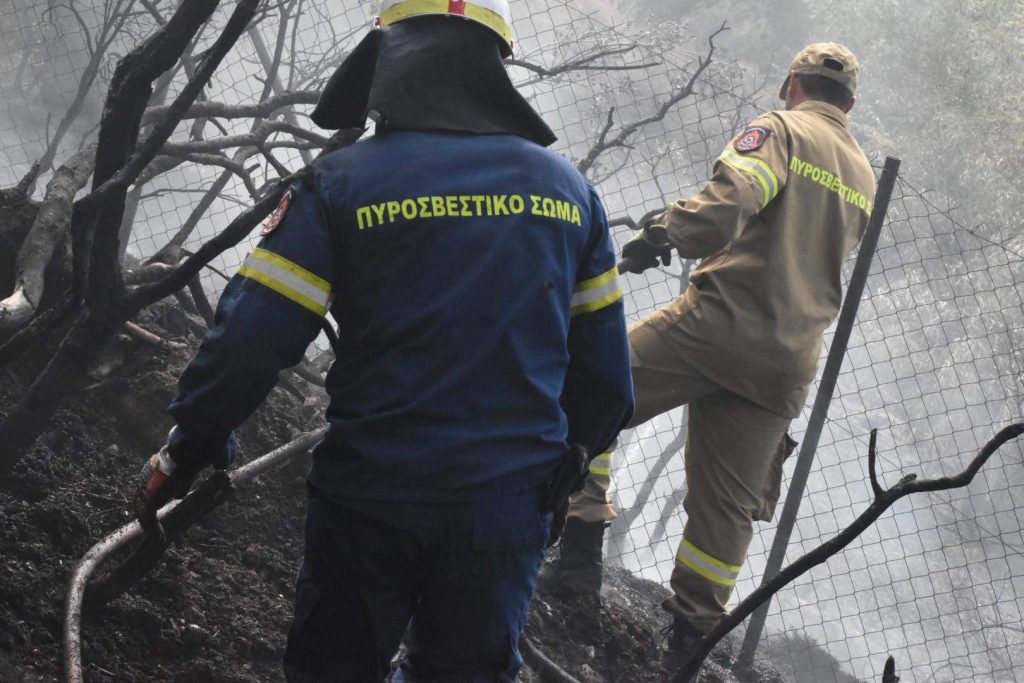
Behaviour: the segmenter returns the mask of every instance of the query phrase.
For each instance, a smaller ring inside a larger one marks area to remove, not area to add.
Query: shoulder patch
[[[734,148],[741,153],[754,151],[763,146],[772,133],[771,129],[761,126],[749,126],[741,135],[737,137],[734,143]]]
[[[260,236],[267,236],[277,228],[283,220],[294,196],[294,190],[290,187],[282,197],[278,205],[260,231]]]

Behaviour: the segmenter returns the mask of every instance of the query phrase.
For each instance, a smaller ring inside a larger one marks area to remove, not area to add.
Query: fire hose
[[[66,600],[64,632],[65,676],[68,683],[83,683],[81,648],[81,619],[83,607],[101,605],[114,599],[149,572],[159,561],[167,547],[196,521],[226,501],[236,488],[243,488],[258,476],[271,468],[306,452],[323,437],[324,430],[306,434],[235,470],[215,472],[181,501],[173,501],[157,512],[166,534],[163,540],[147,535],[129,558],[112,571],[91,582],[90,577],[97,567],[116,551],[145,534],[136,520],[126,524],[97,543],[83,556],[72,575]]]

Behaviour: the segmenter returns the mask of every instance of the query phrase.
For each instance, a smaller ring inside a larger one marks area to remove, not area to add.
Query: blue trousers
[[[396,503],[338,500],[310,488],[304,559],[297,583],[295,613],[283,664],[288,683],[383,682],[408,626],[407,658],[393,680],[408,683],[513,683],[522,664],[518,643],[545,549],[552,515],[540,513],[541,490],[471,502],[443,504]]]

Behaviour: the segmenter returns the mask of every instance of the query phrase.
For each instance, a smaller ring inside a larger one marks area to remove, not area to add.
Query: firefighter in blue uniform
[[[329,81],[312,119],[330,129],[363,126],[369,114],[377,123],[374,137],[320,158],[310,179],[292,186],[264,231],[265,237],[222,293],[215,326],[180,379],[180,394],[169,409],[177,424],[162,452],[151,460],[150,502],[156,506],[208,464],[228,466],[232,431],[260,404],[276,382],[278,371],[299,362],[329,311],[339,324],[336,358],[327,378],[329,432],[313,453],[305,550],[285,660],[288,681],[381,681],[408,627],[408,652],[396,681],[513,681],[522,662],[517,645],[550,530],[553,514],[542,510],[545,487],[573,443],[597,455],[607,448],[633,412],[623,308],[606,217],[595,191],[569,163],[544,148],[555,136],[512,87],[501,59],[512,51],[510,21],[506,2],[384,1],[379,23]]]

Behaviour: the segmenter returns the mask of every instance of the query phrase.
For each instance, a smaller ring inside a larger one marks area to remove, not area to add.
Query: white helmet
[[[501,50],[504,57],[512,55],[512,23],[509,5],[506,0],[383,0],[379,16],[376,23],[380,26],[387,26],[411,17],[430,15],[447,15],[460,16],[483,25],[498,35],[501,40]]]

